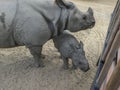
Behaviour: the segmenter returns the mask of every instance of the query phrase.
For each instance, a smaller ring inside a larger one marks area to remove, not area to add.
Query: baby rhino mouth
[[[84,72],[87,72],[90,68],[89,67],[87,68],[82,68],[80,69]]]
[[[83,67],[80,67],[80,68],[83,72],[87,72],[90,68],[88,64],[87,66]]]
[[[94,27],[94,25],[90,25],[89,27],[90,29]]]

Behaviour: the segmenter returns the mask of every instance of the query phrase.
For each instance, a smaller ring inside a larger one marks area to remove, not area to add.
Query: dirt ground
[[[54,47],[52,41],[47,42],[44,47],[43,52],[46,56],[44,60],[45,64],[45,68],[35,68],[32,64],[34,60],[33,59],[27,48],[23,47],[20,47],[8,49],[0,49],[0,90],[89,90],[95,74],[97,67],[96,68],[96,63],[100,54],[102,50],[104,41],[105,39],[108,26],[111,14],[117,0],[72,0],[78,7],[81,11],[86,11],[88,7],[92,7],[94,11],[94,13],[96,20],[96,24],[94,28],[93,29],[89,29],[85,31],[81,31],[77,33],[74,33],[77,39],[83,41],[87,59],[89,60],[90,67],[91,69],[87,72],[85,73],[80,70],[76,70],[74,71],[70,69],[69,70],[65,70],[61,69],[62,64],[62,60],[60,59],[59,58],[59,54],[55,48]]]

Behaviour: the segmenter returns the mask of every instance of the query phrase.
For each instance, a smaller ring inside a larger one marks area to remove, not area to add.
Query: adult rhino
[[[84,30],[88,28],[92,28],[95,24],[95,20],[93,14],[93,12],[91,8],[89,8],[87,12],[84,13],[80,11],[79,10],[73,3],[64,1],[65,0],[55,0],[57,1],[51,0],[0,0],[0,44],[0,48],[9,48],[18,46],[22,46],[24,45],[29,48],[29,49],[35,60],[35,65],[38,66],[42,67],[44,66],[42,61],[41,56],[42,47],[45,43],[47,41],[53,37],[59,35],[62,31],[66,29],[71,31],[72,32],[76,32],[82,30]]]

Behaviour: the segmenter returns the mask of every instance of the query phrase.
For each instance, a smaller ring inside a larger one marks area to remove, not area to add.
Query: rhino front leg
[[[42,46],[40,46],[36,47],[35,45],[35,47],[31,46],[33,47],[28,47],[30,51],[30,52],[33,56],[35,60],[35,66],[38,67],[44,67],[44,65],[42,59],[43,59],[42,56],[41,51],[42,53]]]
[[[72,68],[73,70],[77,69],[77,68],[73,62],[72,60]]]

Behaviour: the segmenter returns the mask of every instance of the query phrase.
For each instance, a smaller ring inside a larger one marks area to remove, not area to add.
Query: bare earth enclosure
[[[89,60],[90,67],[91,69],[87,72],[85,73],[80,70],[76,70],[74,71],[70,69],[68,70],[64,70],[61,68],[62,64],[63,63],[61,59],[59,59],[59,54],[53,45],[52,40],[46,43],[43,49],[43,54],[47,55],[46,56],[44,60],[45,64],[45,68],[35,68],[32,64],[34,60],[33,59],[27,48],[23,47],[19,47],[8,49],[0,49],[0,90],[89,90],[95,74],[97,67],[96,68],[96,63],[102,50],[107,30],[109,23],[110,17],[113,10],[117,1],[118,0],[72,0],[78,7],[81,11],[85,11],[89,8],[87,7],[91,7],[93,8],[96,21],[96,24],[94,28],[84,31],[82,31],[75,33],[72,34],[75,35],[77,39],[83,41],[87,59]]]

